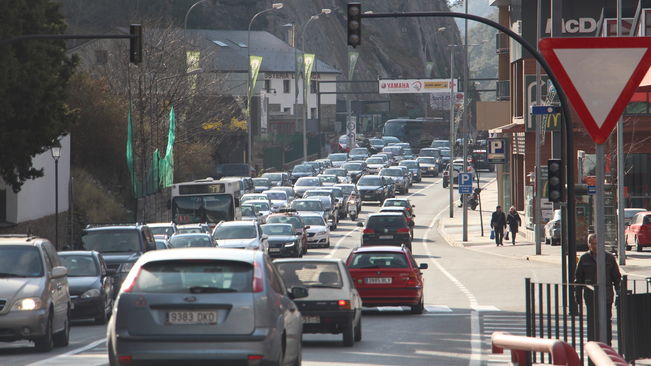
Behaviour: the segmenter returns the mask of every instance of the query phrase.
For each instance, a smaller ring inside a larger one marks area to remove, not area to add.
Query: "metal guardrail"
[[[586,344],[585,348],[589,359],[593,362],[595,366],[627,366],[630,364],[611,347],[606,344],[599,342],[590,341]]]
[[[511,362],[517,362],[517,366],[531,366],[530,356],[530,352],[542,352],[549,353],[553,365],[580,366],[581,364],[578,356],[573,348],[568,344],[562,341],[555,339],[533,338],[534,337],[516,336],[502,332],[494,332],[491,337],[492,352],[498,354],[503,353],[504,349],[511,349]]]

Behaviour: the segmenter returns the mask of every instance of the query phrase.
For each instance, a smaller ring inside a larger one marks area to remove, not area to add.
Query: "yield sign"
[[[539,41],[539,48],[595,143],[602,144],[607,139],[636,89],[651,66],[651,37],[619,37],[615,38],[546,38]]]

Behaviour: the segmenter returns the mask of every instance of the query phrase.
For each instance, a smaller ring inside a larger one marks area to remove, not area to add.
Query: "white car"
[[[250,200],[246,202],[246,203],[255,207],[256,208],[258,213],[261,217],[261,221],[263,224],[267,222],[266,221],[267,217],[271,214],[271,204],[266,200]]]
[[[240,200],[240,204],[253,200],[265,200],[271,203],[267,195],[262,193],[248,193],[241,196]]]
[[[219,248],[230,248],[243,249],[260,250],[268,254],[268,236],[263,233],[259,223],[256,221],[224,221],[216,225],[211,235]]]
[[[278,210],[282,209],[287,207],[289,203],[287,192],[280,190],[268,190],[261,193],[266,194],[271,203],[271,212],[278,212]]]
[[[370,174],[377,174],[382,169],[389,166],[387,163],[388,159],[386,159],[386,160],[381,157],[377,156],[372,156],[374,157],[367,158],[365,162],[366,162],[368,170]]]
[[[330,248],[330,228],[324,219],[322,215],[313,213],[304,213],[300,215],[305,225],[310,226],[307,230],[308,238],[308,247],[321,247]]]

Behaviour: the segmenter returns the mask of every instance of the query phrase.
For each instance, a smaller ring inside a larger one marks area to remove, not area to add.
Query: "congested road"
[[[413,315],[399,308],[375,308],[366,310],[363,315],[363,340],[350,348],[343,348],[340,335],[309,334],[303,336],[303,362],[307,365],[485,365],[496,357],[490,355],[489,338],[491,332],[499,329],[521,334],[524,328],[522,311],[524,307],[523,278],[530,277],[538,281],[558,281],[561,272],[551,264],[507,258],[449,246],[437,231],[438,215],[446,215],[448,207],[447,190],[442,189],[440,178],[426,178],[413,186],[408,195],[415,207],[416,223],[414,234],[413,251],[418,263],[428,263],[429,269],[425,270],[425,314]],[[0,344],[0,365],[85,365],[107,365],[105,337],[105,327],[81,322],[73,324],[70,346],[45,354],[35,353],[29,342],[18,342],[11,344]],[[345,259],[351,250],[359,245],[361,228],[346,218],[331,235],[331,249],[311,249],[306,256],[314,258],[328,257]],[[380,210],[377,203],[365,204],[359,220],[365,220],[368,214]],[[492,179],[493,174],[482,174],[483,184]]]

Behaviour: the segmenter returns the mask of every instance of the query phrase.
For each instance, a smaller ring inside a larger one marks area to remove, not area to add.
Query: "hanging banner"
[[[176,125],[174,109],[173,106],[170,111],[169,117],[168,138],[168,142],[166,147],[165,156],[158,161],[159,169],[159,185],[163,187],[171,187],[174,181],[174,164],[173,153],[175,141],[175,131]]]
[[[315,58],[315,54],[304,54],[304,74],[306,85],[306,89],[309,93],[310,87],[311,75],[314,62]]]
[[[255,86],[259,72],[262,61],[262,57],[260,56],[250,56],[250,60],[251,80],[251,84],[249,89],[248,92],[250,98],[255,88]]]
[[[133,131],[131,113],[131,106],[129,106],[128,115],[127,137],[126,150],[126,157],[127,165],[131,180],[133,193],[135,198],[139,198],[141,193],[140,185],[135,168],[134,159],[133,136]]]
[[[352,80],[352,78],[357,61],[359,56],[359,52],[355,50],[349,50],[348,53],[348,80]]]
[[[457,91],[457,83],[448,79],[383,79],[378,81],[379,93],[382,94],[409,93],[426,93],[445,92],[450,93],[452,88],[453,93]]]

